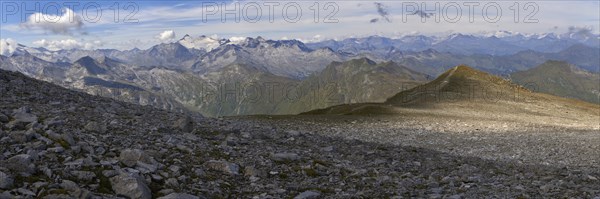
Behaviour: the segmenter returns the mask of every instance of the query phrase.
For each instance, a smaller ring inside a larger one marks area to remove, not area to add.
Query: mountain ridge
[[[518,117],[533,123],[546,123],[550,121],[570,125],[566,118],[576,121],[583,115],[591,115],[595,117],[600,117],[600,105],[579,100],[560,97],[531,91],[506,79],[476,70],[466,66],[456,66],[439,76],[435,80],[408,90],[400,92],[383,103],[364,103],[339,105],[305,112],[301,115],[394,115],[401,116],[407,114],[413,114],[449,117],[462,117],[466,115],[494,120],[504,120],[513,121]],[[470,83],[462,84],[461,81],[472,81],[477,84]],[[483,90],[472,88],[483,88]],[[533,120],[530,118],[538,118]]]
[[[521,71],[511,74],[511,79],[536,91],[555,95],[565,97],[578,99],[593,103],[600,104],[600,73],[591,73],[573,65],[563,61],[557,61],[551,60],[525,71]]]

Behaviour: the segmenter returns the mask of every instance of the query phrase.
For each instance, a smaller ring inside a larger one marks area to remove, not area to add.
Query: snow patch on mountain
[[[221,40],[215,36],[207,36],[203,35],[199,37],[193,37],[189,35],[185,35],[182,39],[177,42],[189,49],[194,49],[210,51],[218,47],[224,43],[226,43],[226,41],[225,40]]]

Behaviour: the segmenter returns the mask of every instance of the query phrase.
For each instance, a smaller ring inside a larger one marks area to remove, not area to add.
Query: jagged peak
[[[106,65],[113,64],[117,64],[122,62],[119,61],[106,56],[102,56],[98,58],[97,61],[102,64],[108,64]]]
[[[371,65],[375,65],[378,64],[374,61],[366,57],[361,57],[363,58],[353,59],[347,62],[353,64]]]
[[[496,78],[501,79],[501,78],[494,76],[490,74],[473,68],[467,65],[461,64],[450,69],[438,77],[438,79],[442,78],[449,79],[455,78],[459,78],[461,79],[466,78],[470,80],[482,80],[486,81],[491,79],[490,78],[494,79]]]
[[[90,62],[95,62],[97,61],[93,58],[89,56],[85,56],[80,58],[76,61],[74,62],[76,63],[83,64],[92,63]]]

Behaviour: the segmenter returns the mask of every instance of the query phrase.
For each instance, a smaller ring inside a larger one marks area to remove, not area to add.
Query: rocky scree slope
[[[377,144],[340,138],[319,136],[315,133],[291,127],[281,128],[260,123],[212,119],[163,111],[148,107],[128,104],[64,89],[54,85],[28,78],[22,74],[0,71],[0,198],[287,198],[293,198],[411,197],[451,198],[480,197],[573,197],[590,198],[600,196],[599,173],[574,171],[563,168],[487,161],[477,158],[460,157],[420,148]]]

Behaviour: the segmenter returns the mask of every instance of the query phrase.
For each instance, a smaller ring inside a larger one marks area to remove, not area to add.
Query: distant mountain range
[[[466,64],[493,74],[516,78],[521,76],[514,72],[529,70],[549,60],[565,61],[592,74],[578,78],[593,82],[596,74],[600,69],[600,48],[593,43],[597,38],[576,38],[552,35],[538,36],[478,36],[455,34],[448,37],[408,36],[397,39],[376,36],[338,41],[333,40],[306,44],[296,40],[269,40],[261,38],[214,39],[206,36],[194,37],[187,35],[177,42],[160,44],[144,50],[136,49],[122,51],[113,49],[85,50],[76,49],[55,51],[19,45],[16,51],[9,55],[0,55],[1,69],[21,72],[31,77],[51,82],[70,88],[134,103],[181,111],[186,110],[197,111],[208,116],[263,114],[293,114],[345,103],[382,102],[396,93],[422,84],[456,65]],[[566,95],[549,89],[547,93],[589,100],[589,96]],[[522,82],[531,80],[521,77]]]
[[[519,52],[515,54],[498,56],[480,54],[470,55],[461,55],[452,53],[435,51],[431,49],[419,52],[400,52],[385,58],[372,57],[375,60],[391,60],[410,67],[414,70],[434,76],[438,75],[450,68],[457,65],[465,64],[490,73],[504,76],[514,72],[530,69],[549,60],[554,60],[565,61],[575,65],[583,69],[594,72],[600,72],[600,48],[596,48],[580,44],[576,44],[559,52],[551,53],[546,53],[529,50]]]
[[[330,48],[335,51],[345,54],[357,55],[365,53],[370,54],[375,54],[379,56],[385,56],[400,51],[411,51],[416,52],[431,49],[441,52],[446,52],[455,54],[466,55],[482,54],[491,55],[508,55],[517,53],[521,51],[530,50],[547,53],[555,53],[566,49],[576,44],[581,44],[596,48],[600,46],[600,37],[597,35],[587,35],[565,34],[560,35],[552,33],[546,34],[536,34],[526,35],[504,31],[500,31],[494,34],[476,36],[457,33],[442,37],[418,35],[411,35],[393,39],[379,36],[373,36],[362,38],[351,38],[338,41],[332,40],[328,40],[320,42],[307,44],[308,47],[315,48]]]

